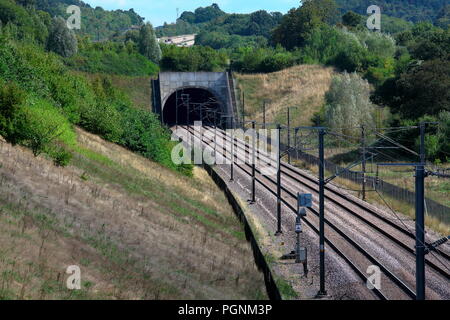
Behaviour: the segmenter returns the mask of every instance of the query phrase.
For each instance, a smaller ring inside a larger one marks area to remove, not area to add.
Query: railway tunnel
[[[216,126],[224,128],[225,124],[224,122],[226,118],[222,117],[224,108],[224,105],[216,95],[209,90],[204,88],[188,87],[190,88],[182,88],[177,90],[168,97],[163,107],[162,119],[164,123],[170,127],[176,124],[183,125],[191,125],[198,121],[202,121],[203,125]]]
[[[224,129],[230,127],[235,117],[237,106],[234,98],[234,87],[233,80],[227,72],[161,72],[157,80],[152,80],[153,98],[153,111],[159,115],[162,122],[168,126],[171,127],[177,123],[181,125],[186,124],[192,124],[196,121],[202,121],[204,125],[216,125]]]

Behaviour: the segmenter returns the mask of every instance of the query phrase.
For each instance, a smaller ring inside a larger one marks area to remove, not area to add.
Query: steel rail
[[[361,254],[372,263],[378,265],[385,275],[407,295],[414,300],[416,298],[414,291],[408,287],[409,286],[391,272],[384,265],[371,255],[357,243],[328,220],[326,219],[323,221],[336,233],[353,247]],[[327,238],[325,243],[329,244],[332,249],[347,262],[354,271],[366,282],[367,278],[361,270],[335,245]],[[269,186],[258,178],[255,178],[257,182],[274,195],[277,195]],[[296,208],[285,199],[282,196],[281,200],[291,211],[296,212]],[[317,234],[319,234],[318,229],[309,221],[305,218],[302,220]],[[380,299],[387,299],[385,295],[378,289],[374,288],[373,291]],[[281,185],[282,190],[289,195],[292,199],[296,200],[298,197]],[[235,165],[248,175],[252,174],[237,163]],[[313,207],[308,209],[317,217],[319,217],[319,213]],[[265,177],[264,178],[276,186],[276,182],[272,179]],[[202,135],[202,141],[209,146],[211,146],[211,140],[207,143]],[[221,152],[222,155],[227,159],[229,159],[225,153]],[[261,174],[261,170],[257,169],[258,174]],[[186,131],[192,133],[189,127]],[[245,163],[246,167],[250,164]],[[237,158],[235,154],[233,158]]]
[[[389,225],[389,226],[406,235],[415,241],[415,235],[387,218],[381,215],[371,208],[327,186],[326,190],[331,192],[335,195],[354,205],[378,219]],[[410,253],[415,256],[415,251],[411,248],[372,222],[346,207],[340,202],[325,194],[326,199],[330,200],[334,203],[373,228]],[[309,176],[298,169],[284,163],[280,163],[282,167],[300,176],[317,185],[318,181]],[[427,259],[426,262],[430,267],[448,279],[450,279],[450,274],[437,265],[433,262]],[[283,173],[295,181],[305,186],[316,193],[319,192],[298,178],[293,176],[285,171]],[[437,248],[436,252],[446,259],[450,261],[450,256],[446,253],[438,249]],[[270,161],[275,161],[267,155],[258,151],[258,154],[261,155]],[[228,136],[223,134],[223,130],[218,130],[229,142]],[[236,146],[247,152],[249,152],[241,146]],[[235,139],[238,143],[246,145],[241,141]]]

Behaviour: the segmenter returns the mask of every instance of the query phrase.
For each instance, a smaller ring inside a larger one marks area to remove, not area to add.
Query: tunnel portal
[[[222,127],[231,127],[235,118],[237,108],[234,90],[235,84],[233,78],[226,72],[161,72],[157,80],[152,80],[153,103],[152,101],[153,111],[159,115],[162,122],[169,126],[173,126],[178,121],[179,124],[192,124],[196,121],[203,120],[204,125],[212,125],[216,124]]]
[[[226,127],[223,122],[227,119],[223,117],[223,105],[217,97],[209,90],[202,88],[182,88],[171,94],[165,103],[163,109],[163,122],[170,127],[177,124],[182,125],[191,125],[198,121],[202,121],[203,125]]]

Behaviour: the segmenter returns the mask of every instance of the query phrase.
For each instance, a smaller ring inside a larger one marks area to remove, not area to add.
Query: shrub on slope
[[[84,76],[70,72],[57,55],[52,53],[45,53],[40,47],[30,44],[21,44],[1,36],[4,43],[0,48],[0,80],[17,88],[8,99],[26,99],[23,109],[28,111],[29,120],[39,114],[38,109],[44,112],[40,115],[54,116],[49,111],[57,112],[72,125],[78,125],[110,141],[118,143],[151,159],[158,161],[166,166],[180,171],[188,175],[192,168],[188,166],[176,166],[170,159],[172,144],[168,130],[162,127],[155,115],[148,112],[141,112],[134,109],[130,100],[125,94],[113,86],[109,78],[105,76],[99,76],[90,81]],[[39,149],[38,153],[45,152],[56,158],[65,158],[59,152],[54,153],[57,139],[40,138],[46,146],[37,148],[39,144],[31,142],[23,137],[16,142]],[[5,132],[11,124],[10,120],[16,117],[21,118],[19,114],[22,110],[10,107],[14,114],[4,115],[0,125],[0,131]],[[35,121],[22,121],[25,126],[33,126],[28,128],[35,135],[52,130],[37,126]],[[30,109],[32,100],[36,103],[35,109]],[[47,146],[55,143],[53,149]],[[64,146],[66,141],[62,141]]]

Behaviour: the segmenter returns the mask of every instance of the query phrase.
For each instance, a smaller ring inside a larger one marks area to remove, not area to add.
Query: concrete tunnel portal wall
[[[203,117],[204,122],[214,123],[214,121],[221,122],[229,128],[231,121],[230,117],[234,117],[234,109],[231,97],[230,79],[227,72],[160,72],[158,80],[153,82],[154,102],[153,100],[154,112],[160,115],[162,122],[170,126],[175,124],[177,118],[180,124],[186,124],[188,119],[190,123],[200,120]],[[185,99],[181,99],[183,94],[189,97],[189,108],[186,105]],[[215,121],[213,112],[205,112],[205,110],[214,110],[218,111]],[[187,110],[191,111],[187,117]],[[200,108],[201,105],[205,105],[205,108]],[[227,115],[227,118],[220,118]]]

